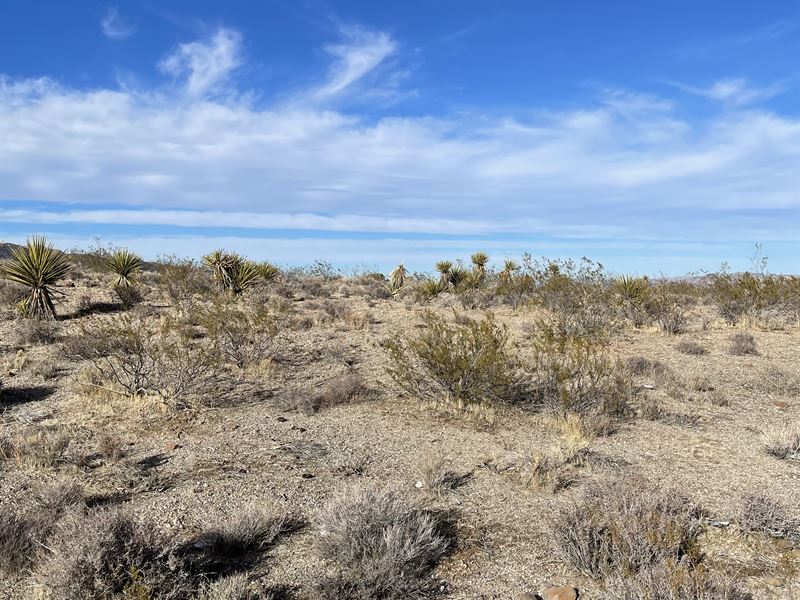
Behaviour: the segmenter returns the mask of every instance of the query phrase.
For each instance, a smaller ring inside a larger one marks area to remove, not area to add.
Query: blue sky
[[[679,274],[728,262],[745,269],[754,243],[762,242],[773,271],[800,273],[800,12],[797,2],[569,2],[417,0],[399,3],[362,1],[164,2],[77,3],[7,0],[0,5],[0,240],[21,241],[31,232],[46,233],[61,247],[88,246],[94,235],[153,257],[161,253],[197,256],[221,246],[282,264],[304,264],[318,257],[345,266],[389,268],[400,262],[425,271],[437,260],[485,250],[498,260],[523,254],[596,258],[616,272]]]

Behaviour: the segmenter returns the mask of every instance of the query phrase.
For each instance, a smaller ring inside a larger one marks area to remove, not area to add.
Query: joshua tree
[[[116,279],[112,283],[112,287],[129,287],[134,284],[137,277],[141,270],[142,262],[140,257],[126,249],[121,249],[113,252],[107,259],[107,267],[116,275]]]
[[[53,319],[57,315],[51,297],[51,287],[68,273],[71,267],[68,257],[62,252],[53,248],[43,236],[34,236],[27,241],[27,246],[13,249],[11,259],[0,267],[0,277],[27,287],[28,291],[18,305],[20,312],[25,316],[38,319]]]

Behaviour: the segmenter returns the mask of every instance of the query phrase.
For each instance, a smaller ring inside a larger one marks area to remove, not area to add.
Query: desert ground
[[[0,328],[0,598],[449,598],[456,599],[571,598],[547,589],[567,585],[588,600],[753,598],[759,600],[800,598],[800,327],[791,293],[728,320],[707,280],[646,282],[647,294],[667,294],[673,315],[642,307],[640,318],[630,319],[630,296],[614,277],[562,267],[557,277],[545,266],[483,272],[468,289],[437,274],[389,279],[373,274],[343,275],[325,266],[285,271],[231,293],[210,267],[178,261],[143,264],[133,300],[116,292],[103,255],[71,255],[72,271],[53,288],[56,320],[23,319],[13,305],[24,289],[4,282]],[[508,292],[528,271],[531,280]]]

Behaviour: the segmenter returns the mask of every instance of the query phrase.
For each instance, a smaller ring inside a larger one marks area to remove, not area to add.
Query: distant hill
[[[11,258],[13,250],[22,247],[16,244],[4,242],[0,242],[0,260],[5,260]]]

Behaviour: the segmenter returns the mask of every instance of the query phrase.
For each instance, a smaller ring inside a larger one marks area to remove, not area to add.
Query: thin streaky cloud
[[[109,9],[101,20],[101,29],[103,34],[107,37],[114,40],[121,40],[132,36],[136,31],[136,26],[125,21],[121,16],[117,7],[113,7]]]
[[[757,29],[739,34],[688,42],[680,46],[673,51],[674,55],[681,58],[690,59],[703,58],[721,52],[728,52],[743,49],[754,45],[770,43],[785,37],[796,30],[797,26],[795,22],[787,20],[779,20]]]
[[[729,78],[718,80],[709,86],[703,87],[677,82],[669,82],[674,86],[686,92],[735,106],[742,106],[767,100],[788,91],[789,87],[787,80],[774,83],[765,87],[753,87],[746,78]]]

